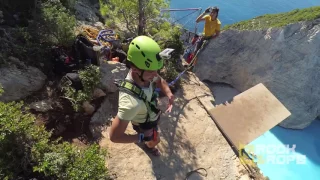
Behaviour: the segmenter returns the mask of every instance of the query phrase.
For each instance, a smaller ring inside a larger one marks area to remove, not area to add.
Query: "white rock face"
[[[118,89],[118,87],[114,84],[114,80],[117,79],[124,79],[129,71],[130,70],[126,68],[125,64],[117,62],[109,61],[105,62],[107,63],[102,63],[100,66],[101,76],[102,74],[101,82],[104,89],[106,89],[106,92],[112,93],[117,91]]]
[[[287,128],[300,129],[307,127],[316,117],[320,115],[320,48],[320,18],[311,22],[304,22],[288,25],[283,28],[271,28],[267,30],[251,31],[240,31],[230,30],[222,32],[219,38],[210,42],[198,57],[198,61],[194,71],[200,80],[209,80],[213,82],[222,82],[230,84],[240,91],[244,91],[257,84],[262,83],[285,105],[292,115],[282,122],[280,125]]]
[[[9,66],[11,67],[6,67],[0,68],[0,84],[3,88],[4,89],[4,93],[0,96],[0,101],[7,102],[12,101],[19,100],[26,97],[31,94],[41,89],[45,83],[46,78],[47,78],[45,74],[38,69],[34,67],[28,66],[28,67],[18,60],[16,61],[21,63],[19,64],[20,68],[16,68],[18,67],[14,65]]]
[[[118,91],[117,93],[113,93],[108,95],[104,100],[100,107],[97,111],[92,117],[91,120],[91,124],[95,124],[102,125],[109,121],[111,121],[116,114],[117,114],[118,102]]]
[[[100,135],[101,131],[100,126],[102,126],[110,122],[117,113],[118,103],[118,87],[114,84],[114,80],[117,79],[121,79],[125,78],[129,70],[129,69],[126,68],[125,64],[117,62],[108,61],[105,63],[101,63],[100,67],[102,88],[105,90],[106,94],[103,93],[102,96],[106,96],[103,102],[99,108],[93,115],[91,119],[90,126],[89,128],[92,133],[94,137],[98,137]]]
[[[95,138],[97,138],[101,136],[101,131],[104,130],[100,128],[106,125],[106,124],[111,123],[112,119],[116,116],[118,108],[118,92],[114,92],[116,93],[109,93],[105,98],[103,102],[99,108],[94,114],[91,119],[90,123],[89,128],[92,134]]]
[[[52,106],[52,102],[49,100],[41,100],[43,101],[33,102],[30,106],[30,108],[35,110],[39,112],[47,112],[49,110],[53,109]]]
[[[98,3],[100,2],[92,2],[88,0],[79,0],[75,2],[75,4],[76,16],[77,20],[84,22],[95,22],[99,21],[99,17],[96,15],[99,14],[99,8]]]

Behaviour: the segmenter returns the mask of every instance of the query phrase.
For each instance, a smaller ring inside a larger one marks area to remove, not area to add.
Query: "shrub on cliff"
[[[287,25],[291,23],[296,23],[300,21],[308,21],[320,18],[320,6],[316,6],[314,7],[307,8],[301,9],[297,9],[287,12],[283,13],[271,14],[267,14],[260,16],[257,17],[250,20],[243,21],[230,25],[228,25],[223,28],[225,30],[231,29],[242,30],[255,30],[266,29],[272,27],[281,27]]]
[[[180,39],[181,34],[181,30],[180,27],[175,27],[171,29],[165,27],[165,30],[160,30],[156,36],[155,37],[157,40],[162,49],[168,48],[172,48],[175,49],[170,59],[164,61],[164,67],[162,71],[160,71],[160,75],[168,82],[172,81],[177,77],[180,72],[181,66],[180,54],[184,53],[183,52],[183,44]],[[179,87],[181,80],[182,79],[180,79],[176,82],[174,87]],[[169,22],[168,25],[170,25]]]
[[[4,33],[5,36],[0,37],[2,43],[0,51],[3,55],[3,59],[7,59],[9,56],[13,56],[24,61],[26,63],[40,68],[39,62],[43,62],[46,66],[49,61],[50,47],[54,45],[60,45],[69,47],[73,43],[74,37],[74,28],[76,24],[76,18],[70,10],[73,5],[74,7],[74,0],[43,0],[39,1],[31,0],[27,0],[22,2],[17,0],[9,1],[0,2],[0,9],[6,9],[3,11],[5,20],[3,23],[6,25],[11,26],[11,28],[0,28]],[[17,18],[12,17],[15,14]]]
[[[52,141],[50,140],[51,132],[47,132],[44,126],[39,125],[35,125],[35,117],[24,108],[22,102],[14,102],[6,103],[0,102],[0,179],[7,179],[31,178],[48,179],[108,179],[108,172],[105,166],[105,152],[99,149],[98,145],[92,145],[87,148],[79,149],[67,142],[60,143],[59,140]]]
[[[123,3],[119,4],[118,1],[114,0],[109,1],[105,0],[100,0],[100,11],[102,15],[106,17],[107,21],[106,22],[107,26],[123,25],[124,29],[125,29],[135,36],[139,35],[139,19],[135,17],[139,17],[139,14],[143,14],[144,19],[143,24],[144,24],[143,29],[144,34],[149,36],[156,40],[160,45],[162,49],[169,48],[175,49],[172,58],[169,60],[165,60],[164,65],[164,69],[159,73],[163,78],[169,82],[175,79],[179,73],[179,69],[181,68],[180,56],[183,52],[183,44],[180,39],[181,31],[181,27],[177,26],[174,26],[164,19],[159,18],[160,16],[160,9],[169,7],[168,1],[162,0],[151,0],[146,3],[146,2],[139,0],[131,1],[127,1]],[[139,8],[139,3],[144,5],[143,8]],[[176,82],[177,86],[180,82],[180,80]],[[167,13],[163,16],[169,17]]]
[[[97,88],[100,84],[100,80],[101,76],[99,67],[98,67],[94,65],[90,65],[79,71],[79,77],[83,86],[83,89],[77,91],[77,90],[70,85],[63,85],[62,87],[64,94],[65,98],[66,98],[71,102],[74,109],[74,110],[78,112],[81,108],[82,104],[86,101],[91,101],[94,89]]]

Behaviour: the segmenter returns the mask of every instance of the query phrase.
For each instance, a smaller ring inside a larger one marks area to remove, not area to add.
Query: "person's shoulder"
[[[216,22],[217,20],[217,24],[221,25],[221,22],[217,17]]]
[[[133,108],[139,108],[141,105],[142,102],[144,102],[137,97],[126,92],[119,92],[119,106],[125,106]]]
[[[131,120],[138,114],[141,109],[142,105],[141,100],[134,96],[125,92],[119,92],[119,96],[118,111],[117,116],[122,120]]]
[[[120,118],[118,119],[130,121],[138,114],[141,109],[141,104],[137,98],[125,92],[120,92],[119,95],[118,111],[117,116]]]
[[[204,19],[209,19],[210,17],[210,15],[206,14],[208,15],[204,15],[203,18]]]

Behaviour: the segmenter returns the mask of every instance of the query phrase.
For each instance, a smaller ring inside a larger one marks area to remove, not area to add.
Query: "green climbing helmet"
[[[162,68],[163,66],[163,60],[159,54],[161,50],[160,46],[151,38],[147,36],[138,36],[131,41],[128,51],[127,56],[128,61],[132,63],[138,68],[142,70],[158,70]]]

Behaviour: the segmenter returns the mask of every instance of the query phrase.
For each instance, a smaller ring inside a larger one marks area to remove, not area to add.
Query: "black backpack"
[[[79,62],[75,60],[65,48],[58,46],[54,46],[51,50],[52,56],[51,61],[53,65],[53,69],[52,70],[54,74],[59,75],[64,75],[67,73],[69,73],[79,69]]]
[[[76,91],[81,90],[83,89],[83,85],[80,78],[78,73],[67,73],[66,75],[61,78],[59,86],[60,90],[63,87],[69,86],[74,88]]]
[[[80,34],[76,36],[76,38],[73,45],[73,53],[74,57],[80,64],[80,66],[84,66],[88,63],[90,63],[94,65],[98,65],[98,61],[97,54],[93,49],[94,44],[87,39],[84,35]]]

